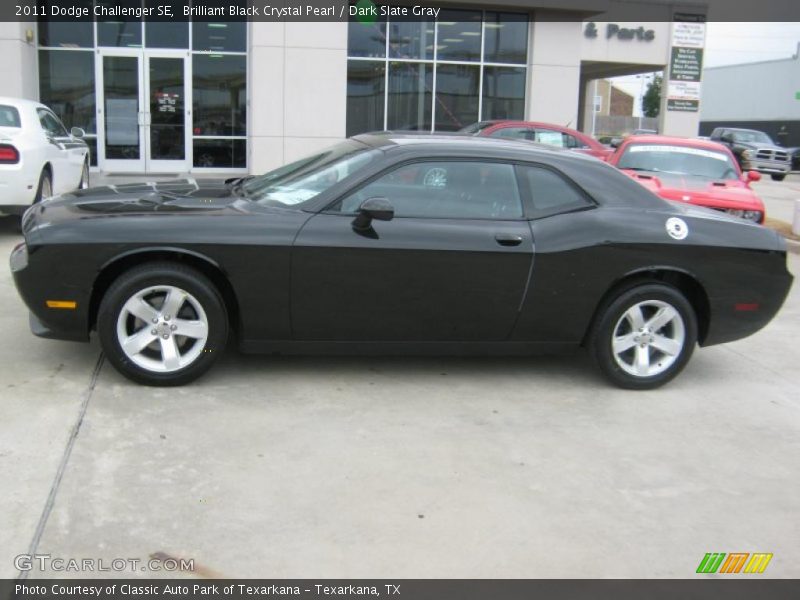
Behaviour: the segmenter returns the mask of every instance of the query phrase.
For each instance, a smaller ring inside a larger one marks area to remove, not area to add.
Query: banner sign
[[[672,33],[672,47],[669,68],[669,76],[667,84],[667,110],[671,111],[694,112],[699,112],[700,86],[705,35],[705,23],[699,22],[674,22]]]

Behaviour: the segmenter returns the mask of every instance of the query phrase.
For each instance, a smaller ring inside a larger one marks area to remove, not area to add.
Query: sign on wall
[[[673,22],[672,44],[667,91],[667,111],[699,112],[699,105],[704,41],[705,37],[705,24],[694,22]]]

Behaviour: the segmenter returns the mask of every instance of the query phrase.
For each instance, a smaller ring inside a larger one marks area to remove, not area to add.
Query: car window
[[[729,153],[705,148],[701,148],[672,144],[628,144],[616,165],[618,169],[682,175],[722,180],[726,179],[735,180],[739,178],[740,174]]]
[[[587,208],[593,206],[591,200],[573,184],[557,173],[549,169],[538,167],[522,166],[523,178],[528,186],[534,208],[534,217],[542,217]]]
[[[42,109],[37,109],[37,113],[39,117],[40,123],[44,131],[51,137],[67,137],[68,135],[65,128],[58,118],[48,110]]]
[[[506,127],[490,132],[490,137],[531,140],[533,139],[533,131],[524,127]]]
[[[334,204],[329,210],[353,215],[365,200],[377,197],[387,198],[394,208],[396,217],[458,218],[467,219],[513,219],[522,217],[522,207],[513,166],[499,163],[466,161],[436,161],[411,163],[392,170]]]
[[[21,127],[19,112],[15,107],[6,105],[0,105],[0,127],[13,127],[17,128]]]
[[[587,148],[588,146],[571,134],[563,133],[563,139],[565,147],[571,149],[578,149]]]
[[[537,129],[535,133],[535,141],[541,143],[563,148],[565,146],[564,137],[560,131],[556,131],[544,129]]]

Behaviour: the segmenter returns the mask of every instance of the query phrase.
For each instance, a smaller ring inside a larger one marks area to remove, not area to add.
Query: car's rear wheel
[[[52,176],[49,169],[45,168],[41,173],[34,202],[37,203],[52,196],[53,194]]]
[[[600,311],[591,336],[590,345],[594,357],[603,373],[616,385],[629,389],[650,389],[658,387],[671,380],[683,369],[690,359],[697,341],[697,320],[693,307],[680,291],[670,286],[658,283],[644,283],[623,291]]]
[[[199,271],[185,266],[171,263],[149,263],[126,272],[115,281],[104,296],[98,314],[98,331],[102,346],[110,362],[124,375],[134,381],[148,385],[165,386],[183,385],[196,379],[209,369],[223,350],[228,336],[228,321],[223,300],[214,285]]]
[[[772,174],[771,177],[772,180],[777,181],[783,181],[785,178],[785,174]]]

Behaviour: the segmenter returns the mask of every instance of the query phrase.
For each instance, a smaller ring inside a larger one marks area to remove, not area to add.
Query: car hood
[[[760,150],[758,149],[779,150],[783,152],[784,148],[770,143],[756,142],[734,142],[735,146],[747,149],[753,149]]]
[[[670,173],[647,173],[625,170],[625,173],[661,197],[668,200],[674,200],[719,208],[729,208],[745,210],[764,210],[763,203],[753,190],[740,180],[710,180],[706,178]]]
[[[56,210],[62,208],[84,213],[98,214],[107,213],[132,213],[210,211],[228,208],[241,199],[232,193],[231,187],[226,184],[226,180],[204,180],[185,179],[158,183],[139,183],[101,186],[73,192],[52,198],[42,203],[42,207],[48,210]]]

